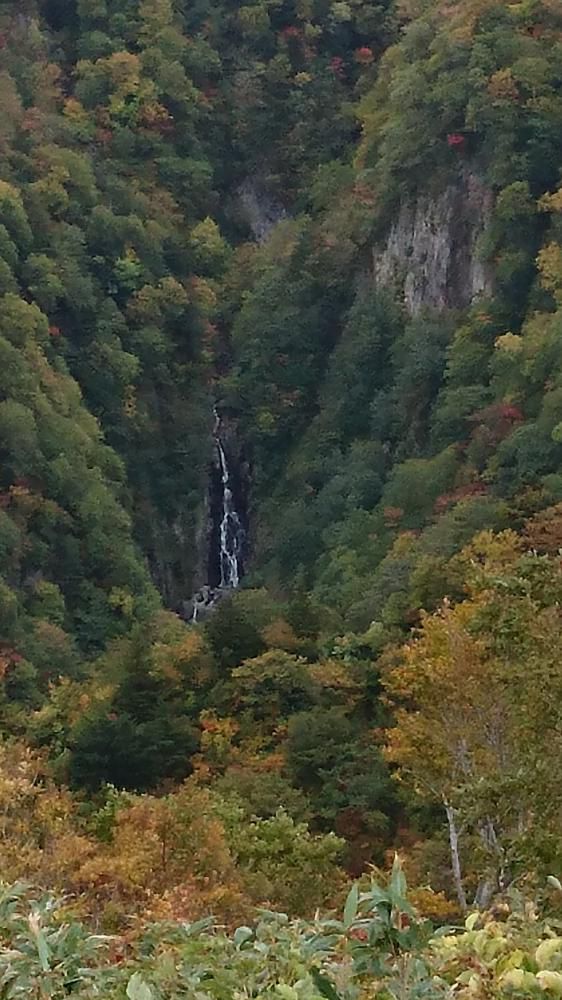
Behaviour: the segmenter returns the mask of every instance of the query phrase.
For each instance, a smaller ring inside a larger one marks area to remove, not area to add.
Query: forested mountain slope
[[[415,881],[446,893],[427,904],[435,909],[486,901],[527,869],[544,876],[562,857],[558,796],[562,483],[562,13],[558,0],[436,2],[432,0],[215,0],[29,0],[0,3],[0,699],[6,823],[0,858],[6,871],[75,893],[88,913],[115,925],[156,898],[159,916],[215,908],[232,920],[265,900],[299,914],[340,897],[345,870],[358,875],[398,845]],[[216,545],[228,545],[227,499],[245,529],[242,588],[216,602]],[[191,621],[193,593],[210,583],[215,607],[205,620]]]
[[[300,569],[321,600],[340,607],[353,627],[367,625],[394,595],[389,615],[401,617],[410,604],[402,555],[394,561],[392,544],[405,531],[425,531],[408,546],[412,563],[448,555],[481,527],[520,524],[522,515],[559,499],[560,446],[557,439],[558,243],[557,187],[560,167],[559,14],[554,5],[461,4],[446,11],[428,3],[379,62],[375,81],[357,105],[363,131],[350,168],[341,163],[320,168],[307,212],[282,226],[262,253],[254,286],[233,326],[238,363],[227,387],[239,404],[257,455],[260,538],[257,562],[288,587]]]

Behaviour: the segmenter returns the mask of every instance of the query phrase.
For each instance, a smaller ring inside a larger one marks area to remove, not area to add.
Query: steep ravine
[[[245,573],[249,554],[249,522],[250,466],[239,431],[238,422],[215,406],[213,410],[212,438],[212,459],[208,469],[207,485],[200,510],[199,521],[194,540],[198,563],[193,578],[193,595],[182,602],[181,613],[190,620],[201,620],[229,592],[238,588]],[[274,227],[287,216],[285,208],[260,179],[249,177],[235,190],[233,213],[257,244],[261,244],[267,241]],[[228,349],[226,349],[221,364],[228,366]]]
[[[439,194],[420,193],[416,199],[402,203],[384,239],[372,248],[372,273],[377,286],[394,291],[412,317],[424,311],[440,313],[450,309],[465,309],[476,300],[493,294],[493,276],[491,266],[482,259],[480,245],[492,214],[493,195],[474,171],[464,168],[456,182],[452,182]],[[194,582],[194,596],[183,606],[186,617],[197,620],[205,615],[226,594],[239,586],[248,567],[250,556],[248,515],[250,508],[251,484],[248,463],[238,421],[214,409],[213,454],[197,539],[198,569]],[[239,212],[257,244],[267,242],[275,226],[287,216],[283,207],[270,196],[259,182],[249,179],[237,191]]]

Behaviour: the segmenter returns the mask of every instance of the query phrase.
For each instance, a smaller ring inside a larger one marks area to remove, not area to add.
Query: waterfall
[[[240,518],[235,506],[231,484],[231,480],[226,453],[221,438],[221,421],[215,406],[214,411],[215,420],[214,435],[218,455],[222,486],[222,513],[220,525],[220,551],[219,555],[220,575],[220,589],[235,589],[239,586],[241,573],[241,561],[244,533]]]
[[[226,592],[234,590],[239,586],[243,571],[243,558],[245,539],[245,529],[240,509],[237,505],[237,496],[240,501],[240,485],[229,467],[229,459],[223,441],[221,418],[215,405],[213,409],[214,419],[213,435],[215,454],[215,461],[212,468],[211,511],[209,539],[209,569],[208,582],[193,595],[190,614],[191,621],[196,622],[206,616]]]

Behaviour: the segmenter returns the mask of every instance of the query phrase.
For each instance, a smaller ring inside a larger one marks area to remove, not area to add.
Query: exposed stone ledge
[[[466,170],[457,183],[451,184],[438,196],[421,195],[416,201],[402,205],[383,245],[378,245],[373,252],[373,268],[376,282],[382,287],[394,288],[402,298],[409,313],[414,316],[423,309],[465,308],[477,299],[490,296],[493,291],[492,267],[480,258],[478,244],[489,222],[493,206],[493,194],[476,174]]]

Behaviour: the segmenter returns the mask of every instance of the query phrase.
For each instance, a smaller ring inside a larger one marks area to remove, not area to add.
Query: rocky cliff
[[[286,210],[279,200],[268,189],[264,182],[258,176],[244,180],[237,190],[237,211],[239,216],[248,227],[256,243],[262,243],[266,241],[275,225],[287,216]]]
[[[491,295],[493,287],[491,266],[480,258],[479,243],[489,222],[493,205],[492,193],[475,173],[465,170],[456,183],[451,183],[437,196],[421,195],[414,201],[403,203],[384,243],[377,246],[373,253],[373,269],[377,285],[395,289],[402,298],[409,313],[414,316],[423,309],[465,308],[477,299]]]

